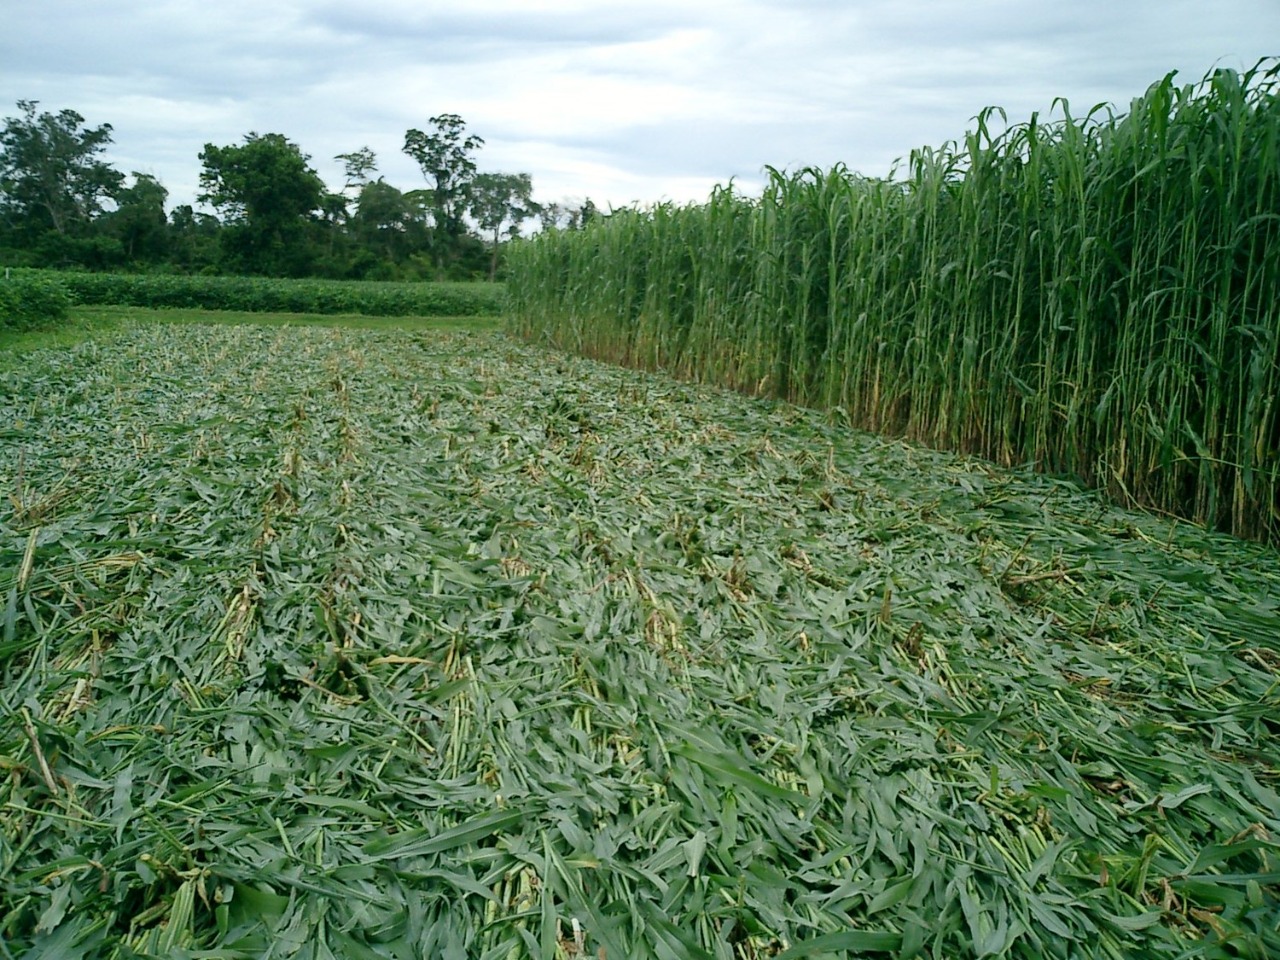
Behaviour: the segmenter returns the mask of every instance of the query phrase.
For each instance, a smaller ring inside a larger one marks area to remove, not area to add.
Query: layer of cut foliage
[[[490,336],[151,325],[60,353],[33,354],[23,370],[0,375],[0,877],[0,933],[13,955],[185,957],[209,949],[224,957],[568,957],[577,920],[586,950],[613,958],[806,956],[1255,957],[1280,954],[1279,560],[1273,551],[1112,508],[1068,485],[857,433],[813,413],[557,356]]]

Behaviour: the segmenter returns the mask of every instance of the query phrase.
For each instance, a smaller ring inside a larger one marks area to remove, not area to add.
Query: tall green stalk
[[[1280,534],[1280,61],[1267,59],[1245,73],[1218,69],[1197,85],[1178,85],[1170,73],[1120,113],[1102,105],[1079,117],[1060,99],[1047,116],[1011,125],[1002,110],[985,109],[962,140],[913,152],[900,180],[863,178],[845,168],[775,171],[758,199],[721,187],[703,204],[618,210],[584,230],[550,232],[516,246],[508,260],[515,331],[588,354],[807,404],[839,408],[858,426],[1078,477],[1120,498],[1276,544]]]

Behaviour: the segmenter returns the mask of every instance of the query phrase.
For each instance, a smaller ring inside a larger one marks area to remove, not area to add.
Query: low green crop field
[[[505,297],[503,284],[478,282],[388,282],[222,276],[105,274],[25,269],[14,272],[15,278],[57,285],[74,304],[258,312],[289,312],[328,315],[347,315],[424,317],[449,316],[501,316]]]
[[[548,353],[493,333],[121,321],[74,345],[32,352],[0,371],[0,955],[30,957],[564,958],[1079,957],[1263,957],[1280,955],[1280,560],[1274,551],[1109,506],[1070,484],[857,433],[821,414]]]

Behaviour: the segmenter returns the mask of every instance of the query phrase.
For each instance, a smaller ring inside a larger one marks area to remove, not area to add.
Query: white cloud
[[[962,135],[971,117],[987,104],[1005,105],[1016,122],[1064,95],[1082,109],[1106,99],[1123,106],[1171,68],[1192,82],[1215,64],[1249,67],[1280,33],[1280,5],[1271,0],[1130,0],[1124,5],[1096,0],[736,0],[629,0],[608,4],[585,0],[378,0],[353,5],[349,0],[97,2],[46,0],[7,10],[0,42],[0,111],[20,99],[39,99],[46,110],[72,107],[93,124],[110,121],[116,130],[112,159],[123,169],[155,173],[179,203],[194,198],[203,143],[236,143],[249,131],[285,133],[306,151],[330,184],[340,179],[333,155],[367,144],[377,150],[386,179],[407,189],[420,185],[420,174],[400,149],[407,127],[425,128],[435,113],[458,112],[487,143],[479,158],[482,168],[529,171],[541,197],[590,196],[600,204],[702,199],[718,181],[758,182],[764,164],[789,167],[842,161],[868,175],[885,175],[894,158]]]

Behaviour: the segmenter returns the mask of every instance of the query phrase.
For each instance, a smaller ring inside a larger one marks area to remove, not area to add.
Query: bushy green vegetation
[[[65,286],[52,277],[19,273],[15,275],[0,276],[0,332],[20,332],[52,327],[65,320],[70,302]]]
[[[775,174],[758,202],[721,189],[704,205],[620,211],[581,232],[546,233],[509,254],[509,285],[518,331],[585,353],[846,411],[854,424],[1086,479],[1119,497],[1249,536],[1280,542],[1280,106],[1274,60],[1244,74],[1220,69],[1197,86],[1179,86],[1169,75],[1119,114],[1100,108],[1079,119],[1060,101],[1053,122],[1038,118],[1000,130],[1004,115],[988,109],[963,141],[912,154],[904,180],[868,180],[843,169]]]
[[[0,940],[18,957],[573,957],[576,919],[587,956],[723,958],[887,956],[1055,958],[1280,956],[1279,559],[1269,549],[1112,508],[1069,484],[853,432],[819,414],[535,350],[492,336],[143,324],[69,351],[34,355],[0,381]]]
[[[114,138],[110,123],[90,127],[76,110],[41,111],[36,101],[18,100],[19,116],[0,119],[0,265],[100,270],[402,281],[461,281],[497,278],[505,236],[519,232],[519,224],[536,215],[545,223],[574,222],[590,215],[590,201],[571,211],[533,201],[530,175],[480,172],[473,154],[484,144],[455,113],[432,116],[428,130],[406,130],[404,151],[420,166],[426,188],[401,190],[377,175],[378,156],[368,146],[336,157],[345,167],[346,181],[336,192],[328,189],[299,145],[279,133],[248,133],[240,144],[203,146],[198,201],[217,210],[216,215],[182,204],[167,212],[168,190],[153,176],[136,171],[128,178],[102,158]]]
[[[237,277],[107,274],[72,272],[15,271],[13,275],[58,280],[76,304],[324,314],[360,314],[374,316],[493,316],[502,312],[505,291],[501,284],[477,282],[465,283],[405,283],[303,279],[298,280]]]

